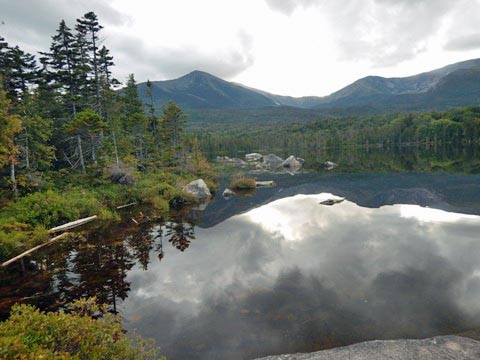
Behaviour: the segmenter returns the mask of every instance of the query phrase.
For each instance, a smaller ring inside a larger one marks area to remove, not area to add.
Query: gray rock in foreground
[[[209,198],[212,196],[210,191],[203,179],[198,179],[193,181],[186,185],[183,189],[183,191],[192,195],[198,200],[201,200]]]
[[[354,360],[439,360],[445,359],[452,360],[463,359],[467,360],[476,359],[480,359],[480,342],[472,339],[458,336],[440,336],[421,340],[394,340],[372,341],[311,353],[278,355],[265,357],[261,360],[341,360],[345,359]]]

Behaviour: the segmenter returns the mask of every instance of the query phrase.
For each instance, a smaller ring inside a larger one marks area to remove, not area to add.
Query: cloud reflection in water
[[[348,201],[330,207],[317,204],[327,195],[300,195],[280,200],[231,218],[210,229],[195,228],[196,239],[184,254],[168,247],[168,255],[160,262],[152,262],[148,270],[134,269],[128,274],[133,289],[121,309],[128,328],[138,328],[141,334],[155,338],[169,358],[239,359],[278,353],[311,351],[369,339],[429,336],[459,331],[479,325],[480,303],[480,242],[477,238],[480,231],[480,217],[434,211],[416,206],[396,205],[376,209],[362,208]]]

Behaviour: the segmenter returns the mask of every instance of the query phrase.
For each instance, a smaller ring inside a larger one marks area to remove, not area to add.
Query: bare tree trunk
[[[80,135],[77,135],[77,144],[79,153],[80,163],[82,168],[82,172],[85,174],[86,172],[85,165],[82,148],[81,140]]]
[[[118,149],[117,146],[115,133],[116,132],[112,131],[112,138],[114,147],[114,151],[117,165],[119,165]]]
[[[93,136],[91,136],[92,153],[92,160],[95,166],[96,164],[97,166],[96,150],[95,145],[95,141]]]
[[[12,190],[14,194],[15,197],[19,196],[18,195],[18,191],[16,179],[15,172],[15,164],[13,160],[13,158],[10,165],[10,179],[12,186]]]

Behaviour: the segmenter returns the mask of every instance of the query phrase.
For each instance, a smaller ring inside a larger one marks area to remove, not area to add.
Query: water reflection
[[[479,216],[458,214],[409,205],[384,206],[377,209],[361,207],[348,200],[332,206],[319,205],[329,194],[318,194],[284,198],[233,217],[211,228],[203,229],[195,226],[197,215],[189,218],[184,214],[138,226],[129,224],[90,239],[81,237],[74,241],[60,244],[35,258],[27,265],[28,277],[7,279],[0,291],[0,306],[22,299],[52,308],[77,297],[95,295],[112,306],[112,310],[120,312],[128,330],[136,329],[145,336],[155,338],[165,354],[171,359],[244,359],[279,353],[312,351],[371,339],[424,337],[461,331],[480,326],[480,267]],[[33,261],[43,265],[32,268]]]
[[[121,307],[128,328],[138,328],[142,334],[155,337],[170,358],[245,358],[283,352],[311,351],[376,338],[422,337],[459,331],[479,325],[480,297],[480,244],[476,238],[480,228],[480,219],[476,216],[454,216],[447,222],[439,222],[430,216],[428,223],[417,216],[405,217],[405,206],[386,206],[379,209],[365,209],[347,201],[332,207],[318,205],[324,195],[310,196],[301,195],[277,201],[232,218],[210,229],[197,229],[197,239],[191,246],[187,256],[169,251],[165,262],[152,264],[149,273],[135,269],[127,277],[132,283],[132,293]],[[431,213],[430,209],[415,207],[417,213]]]

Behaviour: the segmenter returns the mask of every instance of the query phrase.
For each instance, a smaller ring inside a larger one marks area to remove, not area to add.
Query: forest
[[[480,106],[471,106],[442,112],[394,113],[379,115],[340,117],[323,117],[310,121],[300,121],[280,122],[270,121],[262,124],[247,122],[230,122],[221,126],[217,123],[195,122],[188,125],[189,129],[199,140],[204,150],[210,154],[222,154],[231,155],[237,153],[274,151],[279,149],[306,150],[312,151],[348,147],[365,147],[386,148],[420,146],[425,147],[454,146],[477,147],[480,143]]]
[[[124,86],[111,75],[115,60],[101,39],[102,27],[95,12],[88,12],[71,27],[62,20],[52,37],[50,48],[37,57],[9,44],[3,37],[0,41],[0,261],[47,239],[47,228],[95,214],[102,219],[117,220],[118,216],[112,209],[128,202],[143,202],[152,205],[154,209],[165,212],[172,206],[193,200],[179,189],[194,178],[202,177],[213,189],[215,175],[200,151],[198,140],[184,133],[187,116],[175,103],[170,102],[161,109],[156,109],[148,87],[145,96],[152,101],[140,101],[134,75],[130,74]]]

